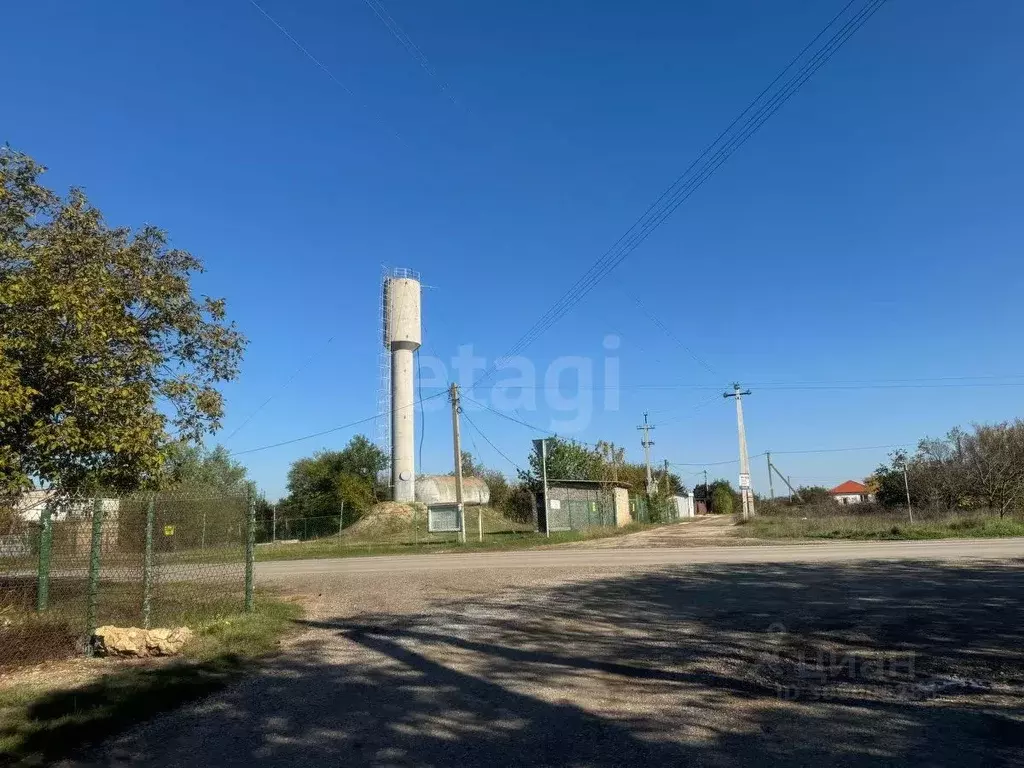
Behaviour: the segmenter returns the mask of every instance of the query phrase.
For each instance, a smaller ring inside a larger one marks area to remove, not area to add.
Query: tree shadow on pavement
[[[483,599],[440,600],[415,615],[368,614],[306,623],[315,630],[300,647],[224,693],[130,734],[94,757],[97,763],[125,765],[547,765],[702,764],[985,765],[1021,764],[1024,747],[1024,608],[1019,598],[1024,568],[1021,563],[953,565],[902,562],[798,565],[705,565],[574,580],[545,589],[514,589]]]

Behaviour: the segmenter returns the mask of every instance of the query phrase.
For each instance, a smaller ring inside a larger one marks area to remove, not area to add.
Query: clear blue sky
[[[3,139],[48,165],[51,186],[82,185],[113,224],[157,223],[208,265],[198,290],[227,298],[230,313],[251,341],[240,380],[230,386],[222,441],[271,394],[276,397],[226,443],[233,450],[250,449],[367,417],[375,412],[378,292],[381,263],[417,269],[424,278],[425,354],[450,359],[463,344],[492,361],[508,348],[843,4],[839,0],[575,2],[554,0],[507,3],[387,0],[387,9],[427,58],[437,77],[427,74],[362,0],[265,0],[260,4],[343,84],[333,81],[246,0],[77,3],[37,0],[5,4]],[[943,433],[953,425],[1021,416],[1024,391],[1020,386],[772,390],[763,384],[1024,374],[1018,353],[1024,268],[1024,141],[1024,6],[1015,1],[891,0],[750,142],[580,306],[527,351],[541,373],[559,355],[602,356],[605,335],[620,336],[621,397],[616,411],[599,404],[576,438],[614,440],[638,457],[641,411],[652,410],[656,459],[695,464],[736,458],[732,403],[712,396],[733,379],[752,384],[746,415],[751,452],[897,444]],[[830,484],[864,476],[886,454],[882,451],[778,455],[779,466],[801,482]],[[352,430],[241,457],[270,497],[282,494],[289,462],[318,448],[343,446]],[[469,416],[506,455],[523,464],[532,431],[470,406]],[[450,469],[449,418],[439,397],[425,415],[424,469]],[[468,427],[465,447],[504,471],[513,468]],[[635,296],[710,367],[699,365],[637,306]],[[518,415],[544,428],[555,417],[540,389],[538,407]],[[756,459],[754,487],[766,490],[763,459]],[[311,356],[315,358],[287,388],[281,384]],[[735,482],[735,465],[710,468]]]

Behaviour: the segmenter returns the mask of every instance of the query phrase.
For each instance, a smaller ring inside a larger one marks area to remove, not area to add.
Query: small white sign
[[[750,475],[746,473],[741,473],[739,476],[739,485],[741,489],[750,489]]]
[[[549,505],[551,509],[560,509],[560,499],[550,499]]]

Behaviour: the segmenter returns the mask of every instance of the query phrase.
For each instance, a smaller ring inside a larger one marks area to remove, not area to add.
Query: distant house
[[[828,491],[834,499],[840,504],[847,505],[874,501],[875,495],[868,486],[856,481],[849,480]]]

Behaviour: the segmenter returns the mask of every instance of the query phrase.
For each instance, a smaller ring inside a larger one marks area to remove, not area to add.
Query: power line
[[[790,384],[750,382],[750,386],[755,386],[762,391],[846,390],[943,388],[1000,387],[1017,387],[1024,386],[1024,381],[1002,381],[949,382],[943,383],[929,379],[922,379],[920,383],[893,384],[864,382],[855,384],[807,383],[794,383]],[[580,391],[642,390],[687,390],[720,391],[720,387],[709,385],[671,384],[627,384],[596,386],[578,386],[572,387],[540,385],[517,385],[511,389],[561,391],[571,390]],[[990,377],[994,378],[1011,378],[1009,377]]]
[[[250,4],[255,8],[289,40],[294,46],[320,69],[338,86],[354,99],[359,106],[373,117],[385,130],[393,135],[398,141],[404,145],[405,141],[397,131],[389,126],[385,120],[365,102],[361,102],[355,92],[342,81],[319,59],[315,56],[294,37],[289,31],[272,16],[255,0],[249,0]]]
[[[757,107],[764,97],[845,14],[855,1],[850,0],[808,44],[691,164],[620,238],[549,309],[498,361],[514,356],[534,341],[570,310],[633,251],[709,178],[737,150],[815,74],[880,8],[887,0],[870,0],[831,36],[773,96]],[[476,383],[489,377],[496,369],[493,365]],[[741,127],[730,136],[730,132],[742,121]],[[756,112],[744,119],[757,106]]]
[[[886,445],[865,446],[836,448],[816,449],[781,451],[772,451],[772,455],[812,454],[817,453],[847,452],[850,451],[873,450],[912,447],[916,447],[918,443],[909,443]]]
[[[418,64],[435,82],[442,93],[458,107],[458,104],[447,85],[440,77],[424,53],[412,40],[391,15],[380,0],[364,0],[365,3]]]
[[[323,353],[323,349],[314,353],[292,373],[284,383],[268,397],[253,411],[225,438],[225,442],[229,441],[240,431],[267,405],[278,395],[288,387],[296,377],[318,357]],[[325,348],[330,345],[334,337],[328,338],[324,345]]]
[[[667,325],[660,320],[655,314],[646,307],[639,296],[634,296],[635,301],[639,307],[648,317],[657,326],[674,342],[680,347],[696,362],[703,367],[714,376],[718,376],[718,374],[709,364],[676,336]]]
[[[462,415],[466,420],[496,452],[512,465],[517,471],[521,472],[523,471],[519,465],[498,448],[464,411],[463,410]]]
[[[247,454],[283,446],[322,436],[371,422],[390,413],[384,412],[322,431],[283,441],[240,451],[235,451],[228,455],[235,456]],[[408,405],[392,410],[397,411],[409,407],[414,407],[420,403],[447,394],[446,392],[440,392],[417,401]]]
[[[522,420],[510,416],[466,395],[462,395],[462,398],[471,402],[501,417],[513,422],[529,428],[535,431],[556,437],[556,433],[550,431],[536,426]]]

